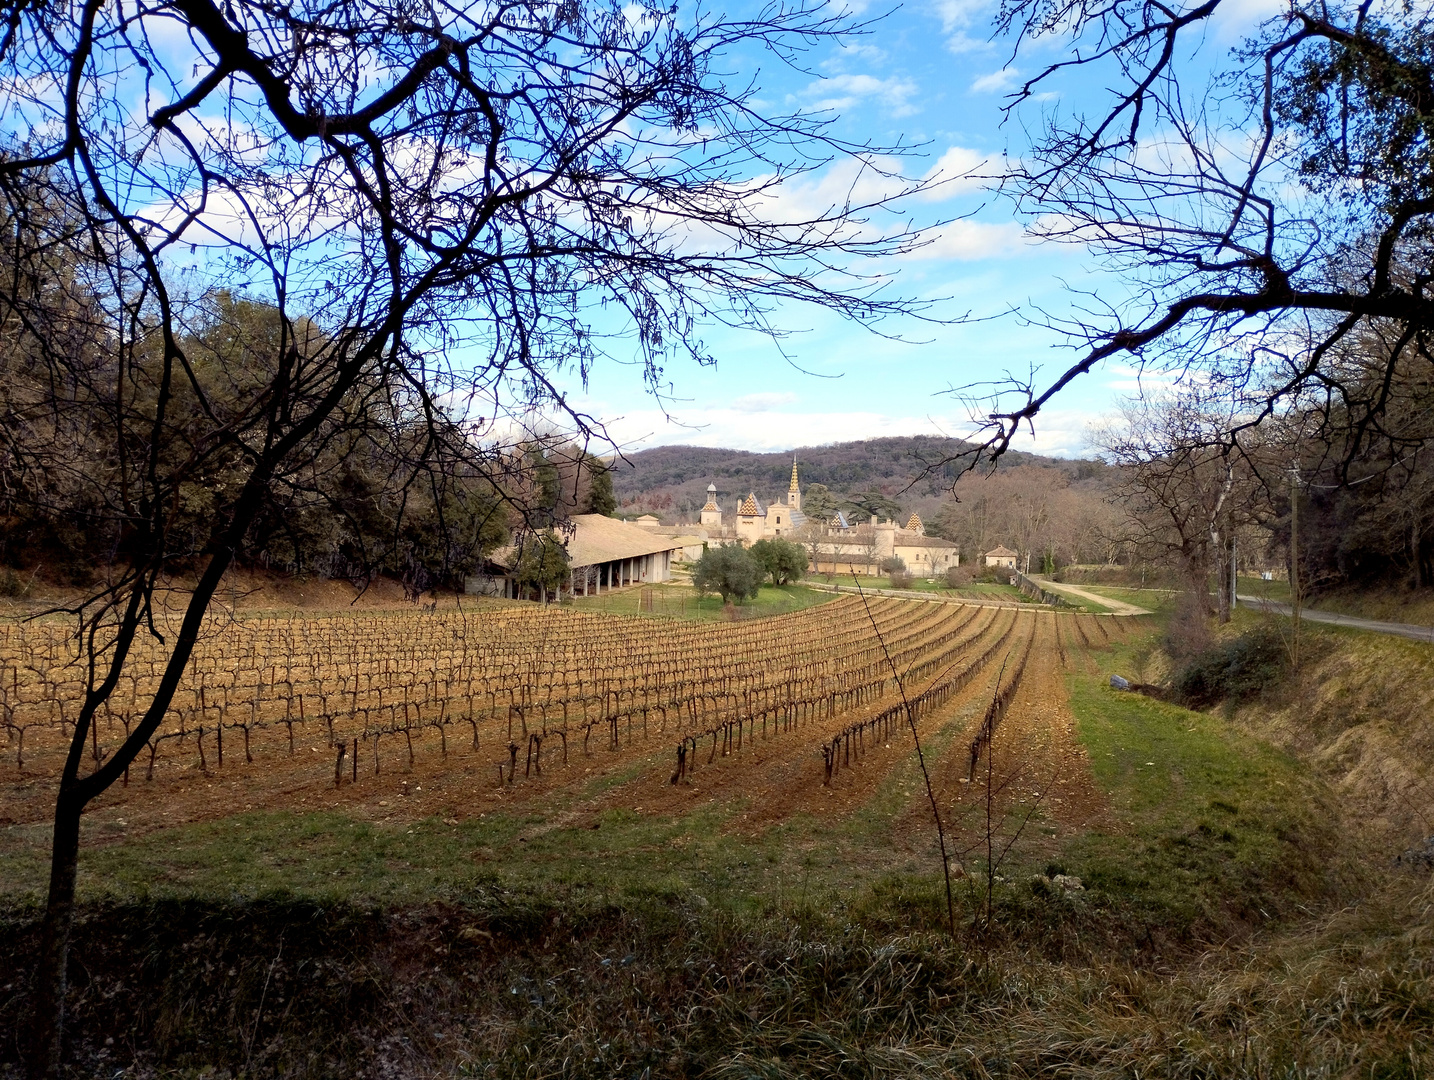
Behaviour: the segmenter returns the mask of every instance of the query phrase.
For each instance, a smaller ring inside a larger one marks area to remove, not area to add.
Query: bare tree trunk
[[[1221,625],[1230,622],[1231,614],[1228,566],[1228,553],[1219,529],[1212,527],[1210,531],[1211,550],[1213,554],[1217,620]]]
[[[1417,510],[1412,518],[1410,544],[1415,576],[1414,584],[1416,589],[1422,588],[1424,583],[1423,578],[1423,569],[1421,557],[1421,545],[1422,541],[1419,514]]]
[[[74,898],[82,804],[76,804],[67,791],[62,791],[57,802],[54,823],[50,883],[42,930],[40,954],[33,992],[35,1033],[34,1056],[31,1072],[35,1077],[52,1077],[60,1075],[68,951],[74,912]]]
[[[68,951],[73,923],[80,818],[87,804],[116,781],[158,729],[169,708],[196,643],[208,606],[243,534],[256,513],[268,480],[267,473],[256,469],[239,499],[224,542],[219,546],[196,585],[162,677],[143,719],[108,760],[85,777],[77,776],[89,725],[100,705],[111,695],[139,627],[140,601],[147,587],[139,580],[111,647],[113,651],[105,681],[88,693],[76,724],[56,803],[49,892],[41,933],[42,946],[34,986],[35,1025],[31,1074],[46,1077],[59,1076],[61,1065]]]

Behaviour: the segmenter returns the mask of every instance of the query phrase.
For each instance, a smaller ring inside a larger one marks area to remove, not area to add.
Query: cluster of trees
[[[936,515],[925,523],[927,533],[959,543],[964,563],[973,563],[981,553],[1002,545],[1030,557],[1033,572],[1050,572],[1071,563],[1108,563],[1118,557],[1120,544],[1115,526],[1119,516],[1109,500],[1114,473],[1099,462],[1080,462],[1069,468],[1034,464],[1003,466],[992,473],[968,473],[955,484],[955,498],[943,503]]]
[[[577,513],[611,514],[615,508],[610,465],[560,436],[531,437],[512,447],[496,446],[441,410],[425,410],[418,396],[397,385],[354,386],[337,405],[325,436],[301,464],[265,490],[233,553],[236,564],[363,582],[379,574],[396,577],[413,596],[433,588],[456,586],[519,526],[546,530]],[[123,556],[134,524],[114,495],[122,486],[121,454],[141,449],[125,430],[93,423],[94,414],[145,405],[161,380],[162,332],[142,327],[122,350],[92,328],[69,327],[70,333],[45,347],[69,349],[68,367],[85,375],[70,401],[56,402],[47,369],[12,310],[12,330],[3,347],[0,411],[0,565],[36,570],[85,587]],[[165,522],[170,567],[181,570],[204,553],[226,494],[242,488],[243,455],[236,446],[207,455],[197,439],[210,416],[233,418],[249,407],[255,387],[276,369],[286,347],[306,358],[323,347],[323,332],[307,318],[286,327],[278,307],[220,289],[202,297],[190,310],[179,345],[201,380],[173,386],[156,452],[156,468],[173,469],[192,461],[173,494]],[[84,310],[99,305],[71,276],[69,298]],[[110,397],[108,388],[130,382],[130,401]]]
[[[163,519],[169,567],[180,570],[203,555],[228,498],[242,489],[246,464],[242,446],[207,447],[203,440],[211,421],[241,424],[258,388],[273,375],[290,349],[300,364],[325,348],[325,334],[309,319],[285,321],[277,307],[220,289],[193,303],[177,343],[197,376],[164,389],[163,331],[140,325],[120,346],[99,327],[51,313],[70,332],[44,342],[44,353],[66,348],[65,367],[77,375],[70,396],[57,399],[41,347],[25,333],[27,320],[11,308],[0,379],[0,563],[35,569],[87,586],[128,553],[141,524],[124,498],[126,457],[151,451],[150,467],[176,476]],[[523,508],[526,483],[521,463],[489,448],[464,450],[469,435],[455,419],[439,413],[425,416],[419,397],[393,384],[362,382],[341,395],[311,453],[262,493],[233,553],[237,563],[360,581],[381,573],[399,577],[414,594],[458,579],[507,536],[510,518]],[[132,428],[160,392],[168,395],[164,417],[151,447]],[[84,293],[79,275],[70,275],[68,300],[89,318],[102,299]]]
[[[1204,387],[1127,404],[1119,420],[1103,429],[1097,437],[1118,478],[1111,505],[1120,509],[1114,538],[1139,560],[1176,568],[1217,617],[1228,619],[1232,577],[1242,569],[1280,568],[1309,594],[1345,586],[1426,588],[1434,583],[1434,546],[1428,533],[1434,509],[1434,394],[1425,363],[1411,352],[1390,369],[1379,355],[1363,360],[1364,376],[1344,371],[1344,394],[1306,402],[1256,426],[1246,424],[1238,402]],[[1371,437],[1347,399],[1382,395],[1380,423],[1398,436]],[[1361,359],[1352,353],[1345,361],[1358,368]]]
[[[693,568],[692,581],[699,592],[717,592],[725,603],[739,603],[748,598],[754,598],[762,584],[769,580],[776,586],[791,584],[804,576],[808,566],[807,552],[802,545],[778,538],[767,538],[755,542],[748,550],[737,544],[707,548]]]

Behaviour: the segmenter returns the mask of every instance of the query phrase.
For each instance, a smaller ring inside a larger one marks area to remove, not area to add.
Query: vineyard
[[[942,748],[937,780],[953,800],[971,783],[999,728],[1010,732],[1027,771],[1034,753],[1065,791],[1052,799],[1088,815],[1097,803],[1065,713],[1063,671],[1077,650],[1125,633],[1130,621],[1023,609],[847,596],[809,610],[731,625],[660,621],[524,605],[460,612],[392,612],[299,618],[215,619],[204,634],[166,722],[106,801],[151,808],[167,820],[201,818],[256,806],[364,805],[389,808],[402,796],[406,812],[464,815],[600,780],[604,797],[657,812],[719,789],[751,797],[758,820],[857,804],[912,744],[909,716],[923,735],[958,723]],[[70,627],[56,621],[0,627],[0,711],[8,743],[3,812],[12,820],[38,819],[62,761],[84,686]],[[161,675],[164,653],[150,643],[101,712],[86,753],[102,762],[141,714]]]

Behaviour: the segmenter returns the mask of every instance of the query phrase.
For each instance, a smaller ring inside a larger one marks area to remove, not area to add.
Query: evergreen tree
[[[800,579],[805,573],[808,563],[807,553],[803,546],[780,538],[765,538],[754,543],[748,553],[766,575],[770,575],[774,585],[783,586]]]
[[[737,544],[707,549],[693,569],[693,585],[702,593],[714,591],[720,594],[724,603],[740,603],[749,596],[755,598],[764,575],[762,569],[747,551]]]

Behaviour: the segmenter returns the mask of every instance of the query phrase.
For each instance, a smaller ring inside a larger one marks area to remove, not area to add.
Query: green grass
[[[645,815],[628,810],[606,810],[583,824],[555,827],[547,813],[491,813],[450,826],[435,817],[399,825],[377,825],[339,813],[250,812],[211,822],[183,825],[132,839],[84,845],[77,887],[84,903],[127,903],[186,900],[247,902],[280,896],[324,903],[408,905],[439,901],[458,902],[488,889],[541,897],[581,908],[611,904],[631,896],[670,895],[697,888],[721,906],[748,912],[782,893],[791,868],[778,859],[782,832],[758,839],[744,838],[727,829],[737,807],[713,805],[674,818]],[[46,882],[45,850],[38,841],[21,847],[11,839],[4,857],[3,892],[9,903],[37,904]],[[824,893],[839,881],[835,874],[811,883]]]
[[[665,583],[656,585],[628,587],[618,591],[564,601],[564,606],[571,606],[578,610],[708,621],[716,621],[731,618],[757,618],[803,610],[830,601],[834,594],[821,590],[807,588],[799,584],[780,587],[763,585],[757,595],[730,609],[724,606],[719,595],[711,594],[702,596],[690,585]]]
[[[943,577],[930,581],[917,577],[901,591],[915,591],[956,598],[977,600],[986,599],[1023,602],[1032,602],[1019,589],[1003,583],[975,582],[956,588],[948,587]],[[865,589],[889,589],[893,587],[889,577],[850,576],[816,574],[811,576],[814,581],[830,584],[848,586],[858,583]]]
[[[1092,830],[1071,843],[1064,857],[1112,910],[1128,909],[1154,931],[1222,934],[1239,925],[1258,925],[1333,895],[1349,860],[1337,857],[1341,848],[1332,793],[1294,759],[1241,732],[1223,718],[1108,688],[1108,674],[1136,671],[1138,644],[1094,652],[1101,674],[1071,676],[1071,706],[1097,782],[1109,795],[1113,828]]]
[[[1275,601],[1289,603],[1291,598],[1291,590],[1288,580],[1273,580],[1267,581],[1261,578],[1240,576],[1237,580],[1237,592],[1242,595],[1250,595]]]

